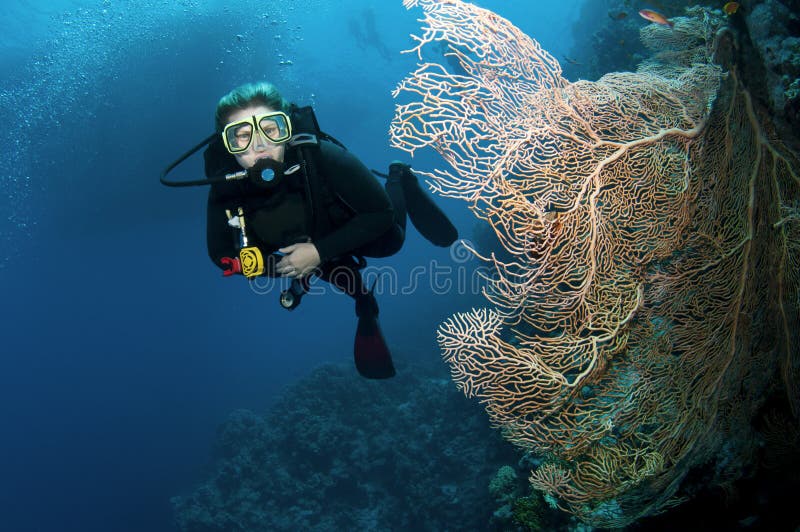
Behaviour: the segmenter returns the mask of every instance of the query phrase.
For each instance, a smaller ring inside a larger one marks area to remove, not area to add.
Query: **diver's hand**
[[[276,270],[279,274],[294,278],[295,277],[300,278],[305,276],[312,272],[320,263],[320,256],[314,244],[310,243],[299,243],[278,249],[280,252],[285,253],[284,257],[278,262]]]

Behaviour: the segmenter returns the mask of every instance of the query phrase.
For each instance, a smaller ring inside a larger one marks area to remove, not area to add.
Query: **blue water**
[[[440,162],[432,153],[414,158],[388,147],[387,129],[395,107],[390,91],[415,65],[415,57],[398,53],[410,47],[409,33],[418,33],[419,10],[405,11],[400,1],[210,1],[7,1],[0,8],[0,117],[4,125],[0,161],[0,293],[2,297],[0,391],[0,529],[18,531],[172,531],[170,497],[187,490],[203,475],[217,425],[235,408],[263,409],[289,384],[323,361],[346,362],[352,358],[353,308],[348,298],[332,295],[316,297],[291,314],[278,307],[277,291],[258,296],[242,279],[224,279],[205,256],[205,189],[167,189],[158,184],[158,173],[167,163],[211,132],[214,103],[224,92],[248,80],[269,79],[292,101],[315,105],[320,122],[371,167],[383,169],[391,159],[401,158],[424,170]],[[469,308],[477,299],[471,294],[436,296],[426,279],[410,294],[387,294],[380,297],[383,329],[398,357],[437,357],[434,328],[452,312]],[[572,0],[559,7],[529,7],[531,2],[494,0],[479,3],[512,20],[556,55],[568,51],[580,1]],[[434,249],[412,231],[400,255],[372,263],[394,267],[402,281],[416,265],[452,264],[449,250]],[[471,237],[474,220],[462,203],[439,199],[466,239]],[[179,176],[198,177],[200,161],[192,161]]]

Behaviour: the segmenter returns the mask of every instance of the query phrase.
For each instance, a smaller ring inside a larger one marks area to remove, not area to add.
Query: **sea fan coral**
[[[467,201],[476,216],[490,223],[513,262],[483,256],[497,271],[485,295],[492,307],[457,314],[441,326],[438,339],[455,381],[467,395],[479,397],[496,426],[517,446],[553,459],[531,476],[562,507],[595,526],[622,526],[681,502],[691,492],[683,481],[691,469],[705,467],[709,484],[724,484],[741,475],[742,465],[751,462],[756,443],[748,427],[765,397],[782,386],[796,413],[798,409],[800,273],[800,183],[797,158],[773,135],[768,117],[758,111],[733,65],[716,65],[717,58],[734,54],[733,36],[719,16],[700,9],[675,20],[674,29],[651,26],[642,35],[655,55],[634,73],[612,73],[595,82],[567,82],[556,59],[502,17],[461,1],[407,0],[403,4],[425,10],[424,30],[413,53],[436,40],[447,44],[448,58],[458,60],[459,73],[428,62],[400,83],[395,95],[412,100],[399,105],[390,131],[393,145],[411,153],[426,146],[434,148],[451,168],[427,174],[434,191]]]

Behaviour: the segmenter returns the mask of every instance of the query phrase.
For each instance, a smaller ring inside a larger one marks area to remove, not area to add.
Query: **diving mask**
[[[222,133],[223,142],[228,152],[232,154],[238,154],[244,152],[251,146],[256,130],[272,143],[281,143],[290,139],[292,134],[291,121],[285,113],[277,111],[253,116],[247,119],[230,123],[225,126]]]

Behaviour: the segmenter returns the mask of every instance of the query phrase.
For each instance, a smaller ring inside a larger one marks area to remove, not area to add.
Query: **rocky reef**
[[[737,33],[739,64],[751,92],[769,110],[782,137],[796,152],[800,147],[800,0],[743,0],[735,13],[727,16],[728,23]],[[602,0],[584,3],[581,15],[573,30],[574,46],[567,56],[560,58],[566,78],[596,80],[608,72],[635,71],[639,63],[648,56],[639,33],[648,24],[637,13],[642,8],[657,9],[668,18],[684,16],[689,8],[702,6],[714,9],[722,14],[723,1],[691,0],[677,0],[669,2],[638,0]]]
[[[499,503],[494,503],[489,486],[500,466],[518,461],[518,454],[491,428],[481,408],[464,398],[448,379],[445,367],[437,361],[429,366],[399,367],[398,376],[390,381],[374,382],[359,378],[350,367],[323,366],[290,388],[265,414],[242,410],[232,413],[219,430],[214,462],[210,466],[209,478],[190,492],[172,499],[179,530],[196,532],[213,531],[348,530],[486,530]]]

